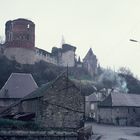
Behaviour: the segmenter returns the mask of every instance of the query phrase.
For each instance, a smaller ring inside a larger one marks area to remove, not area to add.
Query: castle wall
[[[84,57],[83,63],[84,64],[80,63],[76,65],[75,56],[76,47],[73,46],[68,44],[64,44],[63,43],[62,48],[58,48],[54,47],[52,50],[52,53],[50,53],[44,50],[37,48],[35,48],[35,24],[31,21],[27,19],[24,19],[20,18],[15,20],[10,21],[12,20],[7,21],[5,25],[5,29],[6,41],[4,45],[4,50],[5,48],[4,54],[7,58],[11,60],[15,60],[20,63],[23,64],[33,64],[42,60],[46,62],[54,64],[58,66],[67,67],[67,66],[72,67],[76,66],[79,67],[83,67],[89,72],[92,77],[95,75],[97,68],[97,61],[96,57],[93,53],[91,49],[89,51],[85,58]],[[1,54],[1,47],[0,49],[0,56]]]
[[[46,54],[45,55],[43,54],[38,52],[38,50],[36,50],[35,57],[35,61],[38,62],[42,60],[46,62],[51,63],[57,65],[57,61],[56,58],[51,56],[52,55]]]
[[[62,61],[60,65],[66,67],[66,66],[73,67],[75,66],[75,52],[71,50],[67,51],[63,53],[62,54]]]
[[[10,48],[5,48],[4,54],[7,58],[11,60],[15,60],[20,63],[23,64],[34,64],[35,62],[35,51],[33,50],[28,49],[24,48],[12,48],[8,47]]]

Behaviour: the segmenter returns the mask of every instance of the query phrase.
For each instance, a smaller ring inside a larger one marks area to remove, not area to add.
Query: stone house
[[[21,73],[12,73],[5,84],[0,91],[0,110],[2,110],[12,104],[16,102],[25,96],[37,89],[38,87],[31,74]]]
[[[140,118],[140,95],[133,94],[117,93],[111,93],[107,98],[98,105],[97,122],[102,123],[112,124],[117,125],[137,125],[138,121]]]
[[[63,128],[73,129],[77,129],[81,127],[81,122],[83,118],[84,114],[84,97],[81,93],[79,88],[67,77],[65,73],[63,73],[55,79],[55,80],[44,85],[22,99],[16,104],[14,104],[9,107],[2,112],[1,111],[1,115],[4,117],[12,115],[15,118],[19,118],[18,116],[23,119],[32,119],[42,127],[49,128],[60,128],[65,129]],[[19,115],[22,114],[21,116]]]
[[[90,94],[92,95],[86,96],[85,101],[85,105],[86,109],[85,110],[86,118],[88,119],[92,119],[96,120],[97,118],[97,109],[98,101],[97,97],[95,93]]]

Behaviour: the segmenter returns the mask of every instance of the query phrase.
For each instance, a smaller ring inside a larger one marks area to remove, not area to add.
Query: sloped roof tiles
[[[0,91],[0,98],[22,98],[32,92],[36,89],[38,88],[38,87],[31,74],[19,73],[12,73],[7,81],[3,87]]]
[[[99,106],[106,107],[140,107],[140,95],[136,94],[119,93],[118,93],[111,93],[105,100],[101,102]]]

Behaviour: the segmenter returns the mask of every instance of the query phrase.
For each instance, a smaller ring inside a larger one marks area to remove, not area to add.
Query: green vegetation
[[[108,89],[112,89],[116,87],[118,88],[125,85],[124,82],[126,82],[126,86],[128,94],[129,93],[133,93],[140,94],[140,82],[137,78],[133,76],[132,72],[128,69],[124,67],[120,68],[120,69],[117,73],[115,72],[114,74],[112,70],[107,70],[99,67],[98,69],[98,73],[94,79],[93,81],[87,71],[82,68],[77,68],[73,67],[75,68],[70,68],[68,69],[69,77],[75,81],[80,88],[81,83],[83,89],[83,86],[86,91],[88,90],[90,91],[91,87],[95,86],[97,89],[101,89],[105,88]],[[15,61],[11,61],[6,58],[7,57],[2,56],[1,58],[0,56],[0,90],[11,74],[11,73],[15,72],[22,73],[31,73],[37,84],[40,86],[49,82],[55,79],[61,72],[66,71],[67,68],[55,66],[55,65],[47,63],[43,61],[38,62],[33,65],[22,65],[18,63]]]
[[[33,122],[27,122],[16,120],[4,119],[0,118],[0,129],[2,129],[3,131],[3,129],[18,130],[38,130],[39,129],[38,125]]]
[[[33,77],[38,85],[39,86],[55,79],[59,74],[67,69],[67,68],[55,66],[55,65],[47,63],[43,61],[41,61],[33,65],[22,65],[18,63],[15,61],[11,61],[7,59],[7,58],[3,56],[4,57],[0,57],[0,90],[5,83],[11,74],[12,73],[31,73]],[[88,73],[84,69],[80,68],[70,68],[68,69],[69,73],[69,77],[73,79],[91,79]]]

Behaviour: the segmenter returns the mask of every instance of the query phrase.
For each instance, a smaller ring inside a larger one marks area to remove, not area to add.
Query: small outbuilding
[[[81,127],[82,122],[84,115],[84,97],[81,93],[80,89],[69,79],[66,73],[63,73],[60,75],[54,80],[53,81],[43,85],[43,86],[34,91],[30,94],[26,96],[22,99],[16,104],[14,104],[9,107],[2,112],[1,111],[1,116],[11,116],[18,119],[22,118],[22,120],[32,119],[33,120],[42,127],[49,128],[57,128],[66,129],[64,128],[71,129],[77,129]]]
[[[0,91],[0,111],[1,111],[12,104],[16,102],[22,98],[26,96],[38,88],[38,87],[31,74],[23,73],[12,73],[8,79],[5,84]]]
[[[138,125],[138,123],[140,119],[140,95],[135,94],[117,93],[111,93],[107,98],[98,105],[98,109],[97,120],[99,123],[104,123],[118,125]]]
[[[90,94],[92,95],[86,96],[85,101],[86,101],[85,104],[85,109],[86,107],[85,111],[86,117],[88,119],[92,119],[96,120],[97,118],[97,107],[98,101],[97,97],[95,93]]]

